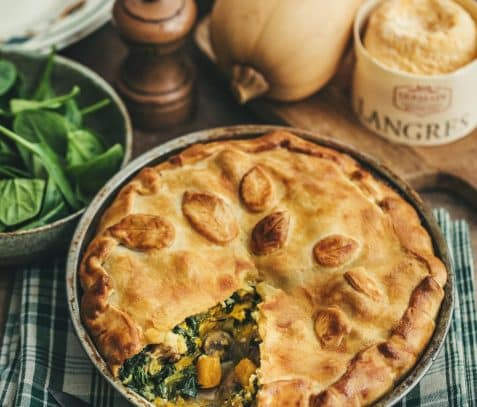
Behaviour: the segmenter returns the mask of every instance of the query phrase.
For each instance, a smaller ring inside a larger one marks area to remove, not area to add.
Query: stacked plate
[[[0,1],[0,48],[17,50],[47,52],[54,46],[59,50],[83,38],[108,21],[111,15],[111,10],[114,0],[16,0],[14,1]]]

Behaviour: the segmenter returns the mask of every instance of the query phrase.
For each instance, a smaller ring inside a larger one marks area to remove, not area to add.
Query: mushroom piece
[[[224,331],[219,330],[215,330],[209,332],[206,336],[203,343],[202,347],[205,354],[210,355],[218,355],[221,359],[225,359],[230,348],[233,342],[232,336],[228,333]]]

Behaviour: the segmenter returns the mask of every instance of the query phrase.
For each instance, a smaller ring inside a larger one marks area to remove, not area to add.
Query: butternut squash
[[[251,360],[247,358],[244,358],[235,366],[234,371],[235,375],[238,381],[243,387],[247,387],[250,383],[250,378],[255,372],[257,368]]]
[[[211,41],[219,66],[229,76],[233,92],[241,103],[262,95],[272,99],[290,101],[301,99],[310,95],[323,86],[334,74],[349,37],[354,16],[362,0],[217,0],[212,11],[211,22]]]
[[[198,381],[199,384],[202,388],[207,389],[214,388],[220,384],[222,374],[220,362],[220,357],[217,355],[201,355],[198,359],[196,365]]]

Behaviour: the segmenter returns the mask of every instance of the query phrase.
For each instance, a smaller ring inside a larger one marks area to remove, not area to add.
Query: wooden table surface
[[[196,130],[226,125],[250,123],[264,123],[264,121],[256,116],[246,108],[235,103],[223,82],[215,73],[210,71],[208,64],[201,57],[193,45],[189,44],[187,52],[195,64],[197,71],[197,100],[195,112],[188,121],[171,129],[150,133],[135,131],[134,146],[134,156],[138,155],[147,150],[176,136]],[[93,34],[60,53],[80,62],[96,71],[111,83],[116,70],[126,51],[112,26],[108,24]],[[444,192],[436,191],[426,191],[421,194],[431,207],[443,207],[449,210],[454,219],[460,218],[468,221],[471,228],[474,253],[477,253],[477,212],[458,199]],[[4,324],[7,311],[7,307],[13,280],[16,270],[1,270],[0,275],[0,339],[3,335]]]

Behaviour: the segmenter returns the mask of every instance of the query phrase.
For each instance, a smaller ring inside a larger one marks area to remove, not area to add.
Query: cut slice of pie
[[[84,255],[79,272],[83,293],[81,308],[82,319],[114,375],[126,385],[157,405],[259,407],[368,405],[386,393],[411,369],[433,334],[447,276],[446,268],[433,252],[432,241],[411,205],[346,154],[308,142],[282,130],[254,139],[215,142],[195,145],[154,168],[145,168],[121,190],[103,216],[95,236]]]
[[[156,401],[157,405],[167,405],[167,401],[173,400],[178,404],[183,404],[193,398],[193,405],[206,406],[213,402],[226,406],[251,406],[257,392],[257,378],[256,371],[259,364],[259,339],[256,321],[258,297],[254,287],[246,287],[237,291],[229,298],[204,313],[190,316],[167,333],[167,339],[147,346],[138,354],[126,360],[119,370],[119,378],[126,385],[139,393],[150,401]]]

